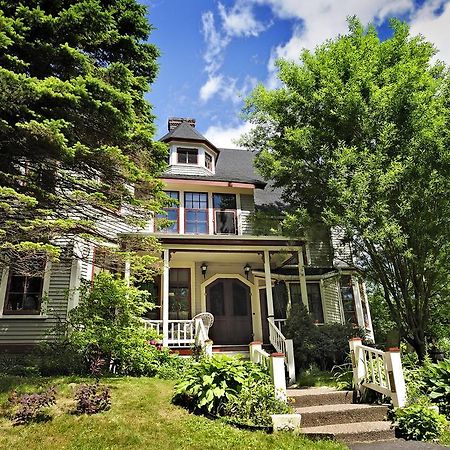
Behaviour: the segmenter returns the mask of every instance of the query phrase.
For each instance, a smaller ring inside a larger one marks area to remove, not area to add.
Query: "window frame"
[[[309,279],[306,283],[308,290],[308,285],[318,285],[320,298],[320,304],[322,311],[323,322],[317,321],[313,318],[311,313],[310,306],[310,299],[308,294],[307,302],[308,311],[316,325],[322,325],[326,323],[323,291],[321,286],[320,281],[309,281]],[[298,292],[300,301],[304,306],[305,304],[303,301],[301,290],[300,282],[294,281],[289,282],[289,289],[288,287],[289,294],[289,298],[291,305],[293,304],[292,287],[294,285],[298,287]]]
[[[192,319],[192,269],[189,267],[171,267],[169,270],[169,320],[188,320]],[[172,271],[186,271],[188,275],[186,284],[188,291],[188,300],[187,311],[188,315],[187,319],[173,318],[170,317],[171,313],[170,308],[171,299],[175,297],[175,295],[171,295],[171,289],[179,287],[181,286],[175,286],[171,284],[171,275]],[[161,303],[162,306],[162,300]]]
[[[40,308],[38,313],[10,314],[9,313],[5,314],[4,310],[6,303],[6,299],[9,281],[10,279],[10,270],[7,266],[0,274],[1,278],[0,283],[0,319],[44,319],[48,318],[47,311],[47,305],[44,298],[48,297],[49,291],[52,262],[47,259],[45,265],[42,284],[41,295]]]
[[[215,192],[212,195],[213,217],[213,231],[215,235],[238,235],[239,231],[238,221],[237,206],[237,195],[235,194]],[[217,213],[232,213],[234,216],[233,220],[234,226],[234,232],[225,232],[218,230]],[[234,208],[215,207],[215,201],[218,196],[225,196],[234,197]]]
[[[162,209],[168,213],[174,211],[176,212],[176,219],[172,222],[177,222],[170,226],[176,225],[175,229],[166,228],[158,229],[157,223],[159,219],[163,219],[172,220],[168,218],[168,214],[158,218],[159,214],[155,215],[154,220],[154,228],[155,232],[160,233],[169,234],[171,233],[176,234],[180,234],[180,210],[181,206],[180,201],[180,191],[165,191],[165,193],[173,199],[178,201],[178,206],[165,207]],[[171,193],[172,194],[176,194],[176,197],[172,197]]]
[[[181,147],[177,147],[176,150],[176,156],[177,164],[189,165],[193,165],[198,166],[199,164],[199,152],[198,148]],[[189,155],[194,155],[195,153],[195,162],[190,162],[189,159]],[[181,161],[180,158],[180,154],[185,154],[186,156],[186,161]]]
[[[213,172],[214,168],[214,165],[213,160],[214,160],[213,156],[209,153],[205,151],[205,168]]]
[[[210,234],[209,219],[209,197],[207,192],[201,192],[185,191],[184,194],[183,209],[184,207],[184,234],[203,234]],[[188,212],[202,212],[206,214],[206,219],[201,221],[197,220],[193,221],[188,219]],[[205,208],[195,207],[193,206],[196,202],[193,198],[189,199],[189,194],[197,194],[200,196],[205,196],[205,200],[198,199],[198,205],[205,204]],[[206,224],[206,232],[198,232],[198,224]],[[192,224],[196,224],[196,231],[188,231],[188,223]],[[192,203],[192,207],[187,207],[187,201]]]

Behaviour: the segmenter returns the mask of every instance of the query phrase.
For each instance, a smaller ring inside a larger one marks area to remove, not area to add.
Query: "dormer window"
[[[178,149],[177,147],[177,163],[180,164],[198,164],[198,150],[196,149],[184,148],[179,147]]]
[[[213,160],[212,156],[208,153],[205,153],[205,167],[211,171],[213,170]]]

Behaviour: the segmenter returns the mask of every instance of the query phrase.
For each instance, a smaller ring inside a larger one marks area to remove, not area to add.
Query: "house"
[[[99,216],[99,222],[109,233],[120,233],[126,236],[156,235],[162,244],[163,272],[153,286],[158,305],[145,319],[145,324],[162,332],[164,345],[181,348],[192,344],[194,332],[192,317],[208,310],[214,317],[214,323],[208,334],[216,346],[246,346],[255,339],[274,345],[277,350],[288,351],[289,345],[281,332],[292,303],[303,302],[317,324],[348,321],[366,329],[369,336],[373,336],[370,312],[363,280],[357,270],[352,266],[349,245],[339,239],[339,230],[331,230],[319,225],[306,236],[292,238],[269,231],[279,221],[283,206],[279,191],[272,189],[253,169],[253,153],[244,150],[219,149],[198,132],[193,119],[171,118],[168,123],[168,133],[160,139],[170,147],[169,166],[163,177],[167,194],[174,199],[174,205],[165,209],[170,225],[161,221],[162,216],[155,217],[145,230],[131,229],[122,225],[119,217]],[[95,272],[94,247],[80,240],[70,240],[61,245],[67,245],[60,263],[46,269],[43,276],[25,277],[4,270],[0,285],[0,346],[28,346],[49,337],[49,330],[77,304],[77,290],[82,280],[91,280]],[[264,226],[261,212],[271,210],[270,226]]]

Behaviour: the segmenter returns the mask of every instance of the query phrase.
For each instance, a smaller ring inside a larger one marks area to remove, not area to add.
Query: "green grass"
[[[11,390],[16,389],[20,392],[30,391],[44,385],[56,385],[58,390],[57,406],[53,410],[54,417],[52,421],[21,426],[12,426],[10,420],[4,416],[5,408],[0,419],[0,449],[29,450],[39,449],[54,450],[58,449],[85,450],[141,449],[152,448],[160,450],[187,449],[191,450],[222,449],[275,449],[280,450],[298,448],[306,450],[341,450],[347,448],[338,443],[328,441],[312,442],[289,433],[271,434],[239,430],[219,421],[212,421],[203,417],[190,414],[185,410],[170,403],[173,386],[172,382],[151,378],[107,378],[103,382],[111,387],[112,397],[112,406],[109,411],[91,416],[76,416],[69,413],[73,406],[72,396],[75,386],[84,380],[75,377],[49,378],[33,378],[1,377],[0,382],[0,403],[4,405]]]
[[[440,444],[445,445],[450,447],[450,427],[441,437],[440,441],[439,442]]]

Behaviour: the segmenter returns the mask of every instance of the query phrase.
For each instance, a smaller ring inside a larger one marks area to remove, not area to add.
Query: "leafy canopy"
[[[271,91],[259,85],[247,100],[245,112],[247,118],[256,128],[243,139],[245,146],[259,152],[256,164],[261,173],[284,189],[284,197],[291,207],[287,222],[296,233],[301,226],[319,221],[343,229],[352,241],[359,261],[381,285],[392,315],[403,336],[423,355],[431,310],[443,301],[443,288],[450,280],[450,106],[449,95],[450,81],[448,69],[441,63],[431,63],[436,50],[420,36],[410,37],[408,26],[395,20],[391,22],[393,37],[381,42],[373,25],[365,29],[357,19],[349,19],[349,33],[318,46],[314,52],[303,51],[298,62],[278,61],[280,87]]]
[[[158,50],[147,40],[152,29],[146,17],[146,7],[133,0],[29,0],[18,2],[0,0],[0,244],[3,263],[10,263],[28,245],[34,244],[35,251],[50,252],[45,246],[56,236],[69,233],[90,235],[109,240],[113,238],[96,226],[99,211],[115,216],[123,204],[128,204],[126,219],[131,224],[142,224],[152,210],[158,209],[162,196],[159,183],[153,178],[164,165],[166,150],[163,145],[152,141],[154,129],[151,107],[144,97],[156,75]],[[149,194],[144,201],[134,198],[132,185],[146,182]]]

